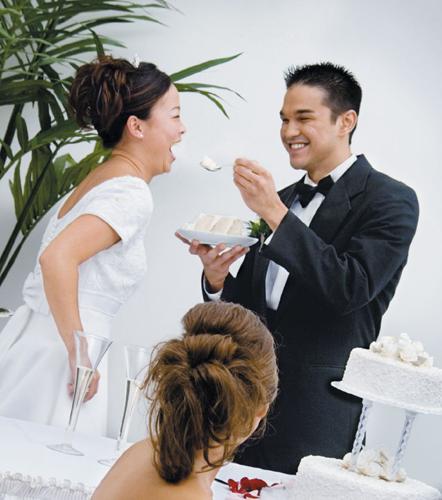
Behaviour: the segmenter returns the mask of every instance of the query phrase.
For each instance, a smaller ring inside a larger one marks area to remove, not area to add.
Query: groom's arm
[[[408,250],[416,229],[418,217],[418,203],[414,191],[402,185],[395,191],[382,194],[378,193],[361,218],[359,226],[350,239],[345,251],[338,253],[333,245],[327,244],[312,230],[303,224],[298,217],[289,211],[278,226],[269,245],[263,247],[262,254],[282,266],[303,286],[316,296],[320,302],[338,314],[347,314],[364,306],[380,293],[406,261]]]
[[[369,200],[364,201],[366,207],[344,251],[338,253],[334,246],[325,242],[293,213],[283,206],[276,192],[271,174],[257,163],[244,159],[235,160],[234,181],[248,207],[254,211],[269,224],[274,233],[270,244],[262,248],[262,255],[285,268],[296,281],[318,299],[318,304],[326,307],[336,314],[347,314],[364,306],[379,294],[405,264],[409,247],[416,229],[418,216],[418,203],[414,191],[408,187],[395,181],[373,187],[366,193],[366,197],[372,194]]]

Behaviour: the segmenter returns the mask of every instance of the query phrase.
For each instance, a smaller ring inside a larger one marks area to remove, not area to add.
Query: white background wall
[[[191,79],[225,85],[241,92],[246,102],[227,94],[225,103],[231,119],[226,119],[207,101],[195,95],[182,95],[183,118],[188,128],[184,143],[177,149],[177,158],[171,174],[154,180],[151,185],[155,202],[155,210],[147,241],[150,270],[137,293],[122,309],[115,322],[114,335],[117,342],[111,353],[111,400],[109,427],[111,435],[115,435],[122,409],[124,368],[121,346],[126,342],[150,346],[179,332],[179,319],[188,308],[201,300],[199,285],[200,265],[173,236],[175,229],[201,212],[232,214],[246,218],[252,217],[232,183],[229,169],[213,174],[201,170],[197,163],[206,153],[220,162],[228,162],[240,154],[258,160],[272,172],[279,188],[296,180],[300,175],[292,170],[279,140],[279,111],[284,93],[283,72],[289,65],[329,60],[346,66],[354,72],[364,90],[359,127],[354,137],[353,152],[365,154],[376,168],[407,183],[417,191],[421,210],[419,226],[399,288],[383,323],[382,334],[395,336],[404,331],[423,341],[427,350],[435,356],[436,365],[442,366],[442,348],[440,318],[441,266],[440,262],[441,166],[437,144],[441,131],[442,102],[440,83],[442,79],[441,44],[442,3],[438,0],[423,0],[419,3],[401,0],[294,0],[265,1],[175,0],[174,5],[183,12],[156,12],[167,27],[141,23],[111,27],[106,33],[124,42],[129,49],[113,53],[130,58],[134,52],[169,73],[204,60],[244,52],[239,59]],[[442,417],[418,416],[403,464],[410,475],[442,488]],[[15,308],[21,303],[20,290],[25,277],[32,267],[44,227],[44,221],[34,232],[0,292],[0,304]],[[376,407],[370,421],[369,442],[395,449],[402,424],[402,412],[385,407]],[[14,222],[13,209],[5,181],[0,186],[0,245],[4,244]],[[140,411],[132,435],[141,436],[145,424]],[[88,149],[82,146],[72,152],[79,159]]]

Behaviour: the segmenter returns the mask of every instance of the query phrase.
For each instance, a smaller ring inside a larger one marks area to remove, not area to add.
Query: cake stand
[[[405,418],[398,445],[395,455],[392,468],[390,472],[390,480],[395,481],[402,462],[403,458],[408,442],[413,424],[418,413],[435,414],[442,415],[442,408],[436,408],[428,406],[419,406],[402,401],[398,401],[391,398],[387,398],[380,394],[364,392],[340,381],[335,381],[330,384],[336,388],[349,394],[362,398],[362,409],[351,453],[351,469],[355,470],[356,466],[356,462],[362,448],[367,426],[368,416],[374,403],[379,403],[400,408],[405,411]]]

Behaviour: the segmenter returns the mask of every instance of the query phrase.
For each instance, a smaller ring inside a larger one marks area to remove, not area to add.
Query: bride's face
[[[186,130],[184,125],[181,120],[180,111],[180,103],[179,94],[173,83],[168,90],[155,104],[152,108],[149,118],[142,121],[143,135],[143,141],[150,159],[155,175],[171,171],[171,165],[175,158],[171,148],[177,143],[181,141],[182,137]]]

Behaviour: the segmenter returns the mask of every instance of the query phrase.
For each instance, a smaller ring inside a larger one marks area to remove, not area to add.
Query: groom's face
[[[308,172],[318,168],[333,160],[342,144],[342,136],[339,132],[339,118],[333,121],[331,109],[325,104],[327,95],[322,88],[308,85],[296,84],[287,89],[280,115],[282,121],[280,134],[284,147],[288,151],[291,165],[296,169],[302,169]]]

